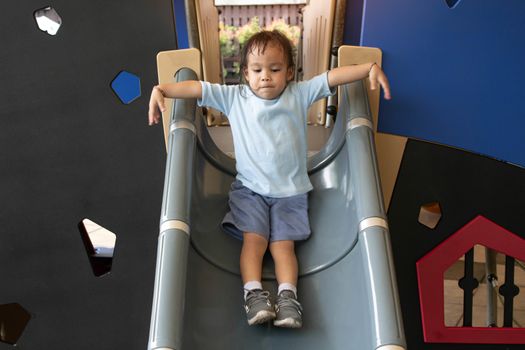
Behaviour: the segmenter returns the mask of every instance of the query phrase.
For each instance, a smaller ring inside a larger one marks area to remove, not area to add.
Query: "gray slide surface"
[[[342,87],[342,96],[335,125],[328,142],[321,151],[309,159],[309,172],[314,188],[309,197],[312,234],[309,240],[297,244],[297,254],[300,267],[299,298],[304,307],[304,327],[298,330],[281,329],[268,325],[248,326],[243,306],[239,261],[241,242],[222,232],[220,223],[228,208],[228,193],[235,176],[235,162],[219,150],[210,137],[194,100],[176,100],[171,119],[165,185],[161,219],[152,317],[148,349],[204,350],[219,349],[354,349],[359,350],[376,349],[393,350],[406,349],[386,219],[377,170],[367,93],[362,81]],[[263,285],[275,295],[276,286],[271,259],[267,258],[264,265]],[[197,79],[192,71],[183,68],[177,75],[178,80]]]

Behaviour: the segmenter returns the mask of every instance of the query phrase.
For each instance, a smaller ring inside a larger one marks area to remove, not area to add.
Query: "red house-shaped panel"
[[[424,340],[428,342],[451,343],[482,343],[505,344],[525,344],[525,329],[518,328],[460,327],[446,327],[444,319],[444,290],[443,277],[446,270],[472,248],[478,244],[523,261],[525,260],[525,240],[482,216],[478,216],[436,247],[417,262],[417,270]]]

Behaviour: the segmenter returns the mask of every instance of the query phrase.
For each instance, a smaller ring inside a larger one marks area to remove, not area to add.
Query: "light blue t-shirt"
[[[308,107],[319,99],[334,94],[328,84],[327,72],[306,81],[289,83],[281,95],[274,100],[266,100],[258,97],[246,86],[240,89],[238,85],[224,85],[202,82],[202,99],[198,99],[198,105],[212,107],[222,112],[228,117],[232,131],[236,162],[237,176],[244,186],[261,195],[278,198],[291,196],[308,192],[313,188],[307,173],[307,153],[306,120]]]

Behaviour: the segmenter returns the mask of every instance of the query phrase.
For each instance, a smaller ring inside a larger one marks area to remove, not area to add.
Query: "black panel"
[[[445,349],[449,350],[484,349],[522,349],[524,345],[475,345],[453,344],[427,344],[423,342],[415,262],[441,242],[475,217],[480,214],[518,235],[525,238],[525,205],[525,169],[492,159],[455,149],[419,141],[410,140],[407,144],[388,214],[406,334],[409,349]],[[442,210],[442,218],[434,231],[417,222],[420,206],[435,201],[439,202]]]
[[[2,1],[0,16],[1,47],[0,52],[0,246],[0,304],[18,303],[31,312],[31,319],[18,343],[20,349],[145,349],[147,343],[152,296],[157,239],[165,159],[165,151],[161,128],[147,128],[147,103],[151,87],[156,81],[156,55],[158,51],[174,49],[175,41],[172,7],[170,0],[54,1],[11,1]],[[77,225],[84,218],[89,218],[117,234],[117,243],[111,274],[98,278],[93,275]],[[110,88],[110,82],[123,69],[141,77],[142,96],[129,105],[123,105]],[[56,9],[63,23],[55,37],[39,30],[33,17],[33,11],[48,5]],[[0,343],[0,349],[11,349],[10,345]]]

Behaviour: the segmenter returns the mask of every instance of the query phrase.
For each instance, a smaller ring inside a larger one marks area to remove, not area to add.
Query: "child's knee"
[[[291,255],[295,255],[295,242],[292,240],[283,240],[281,241],[274,241],[269,244],[269,248],[272,255],[273,256],[282,254]]]
[[[255,233],[244,233],[243,236],[243,250],[247,250],[259,252],[263,254],[266,250],[268,246],[268,242],[265,237],[259,234]]]

